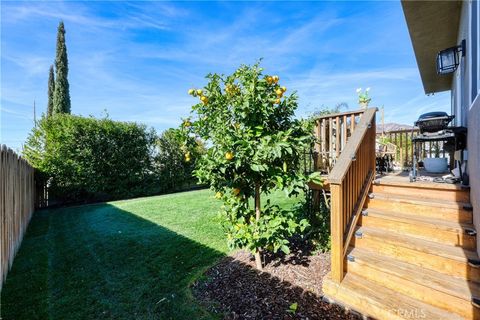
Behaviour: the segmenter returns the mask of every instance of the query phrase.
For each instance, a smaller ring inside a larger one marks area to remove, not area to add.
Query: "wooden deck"
[[[395,172],[391,172],[386,174],[376,174],[376,180],[382,181],[382,184],[402,184],[406,186],[415,187],[419,187],[437,189],[455,189],[457,190],[468,189],[468,186],[463,186],[458,183],[454,184],[443,183],[425,180],[420,180],[413,182],[409,182],[409,173],[406,171],[399,171]],[[311,183],[309,185],[310,188],[314,190],[330,190],[330,184],[328,179],[329,175],[327,174],[322,174],[321,176],[324,182],[322,185]],[[430,173],[420,170],[418,176],[424,178],[440,178],[447,173],[437,174]]]
[[[378,178],[382,178],[384,180],[393,180],[399,182],[410,182],[409,177],[409,171],[401,170],[403,171],[398,171],[390,172],[383,174],[377,174]],[[422,169],[421,168],[418,172],[417,176],[419,177],[430,178],[434,179],[435,178],[440,178],[443,176],[448,174],[448,172],[444,173],[431,173],[426,171]],[[418,183],[421,181],[417,181],[413,183]]]

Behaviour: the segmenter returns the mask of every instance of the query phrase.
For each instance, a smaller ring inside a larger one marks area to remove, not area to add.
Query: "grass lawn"
[[[1,293],[1,319],[208,319],[212,318],[191,296],[189,285],[228,251],[225,239],[217,219],[217,212],[221,203],[213,198],[210,190],[202,190],[146,198],[59,209],[38,211],[34,216]],[[272,202],[285,206],[291,205],[295,200],[286,199],[282,192],[271,196]]]

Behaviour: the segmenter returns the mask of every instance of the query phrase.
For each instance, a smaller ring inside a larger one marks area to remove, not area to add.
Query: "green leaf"
[[[322,177],[320,172],[317,171],[310,174],[308,178],[308,181],[318,185],[320,185],[322,186],[324,182],[324,178]]]
[[[288,246],[284,245],[283,244],[280,248],[285,254],[289,254],[290,252],[290,250]]]
[[[298,307],[298,303],[296,302],[294,303],[293,303],[289,306],[289,310],[286,310],[291,313],[296,313]]]

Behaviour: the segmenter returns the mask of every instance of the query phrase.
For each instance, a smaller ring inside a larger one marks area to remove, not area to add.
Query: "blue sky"
[[[251,64],[263,57],[262,65],[269,74],[278,74],[291,93],[295,89],[299,96],[298,116],[305,116],[323,105],[332,106],[340,102],[347,102],[352,110],[358,108],[355,88],[371,87],[372,105],[385,107],[385,121],[410,124],[423,112],[434,110],[449,110],[450,92],[425,96],[399,1],[367,2],[89,2],[1,2],[1,142],[15,149],[20,148],[33,124],[33,100],[37,103],[37,115],[46,110],[48,69],[54,60],[56,32],[59,20],[63,19],[66,29],[72,114],[103,116],[107,109],[110,119],[143,122],[159,131],[179,125],[181,117],[186,117],[195,100],[186,94],[189,87],[200,87],[206,83],[204,76],[210,72],[230,74],[242,63]]]

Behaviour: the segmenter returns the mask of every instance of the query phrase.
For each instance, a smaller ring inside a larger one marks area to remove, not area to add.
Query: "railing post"
[[[343,280],[344,272],[343,259],[344,261],[343,250],[343,245],[344,223],[343,219],[344,215],[343,213],[344,207],[342,184],[331,184],[330,188],[331,194],[331,276],[333,281],[339,283]]]
[[[375,179],[376,171],[376,114],[374,114],[372,119],[371,122],[371,126],[370,131],[371,129],[371,135],[370,140],[371,138],[371,143],[373,144],[372,149],[374,150],[370,150],[370,154],[372,158],[371,161],[372,161],[373,179]]]

